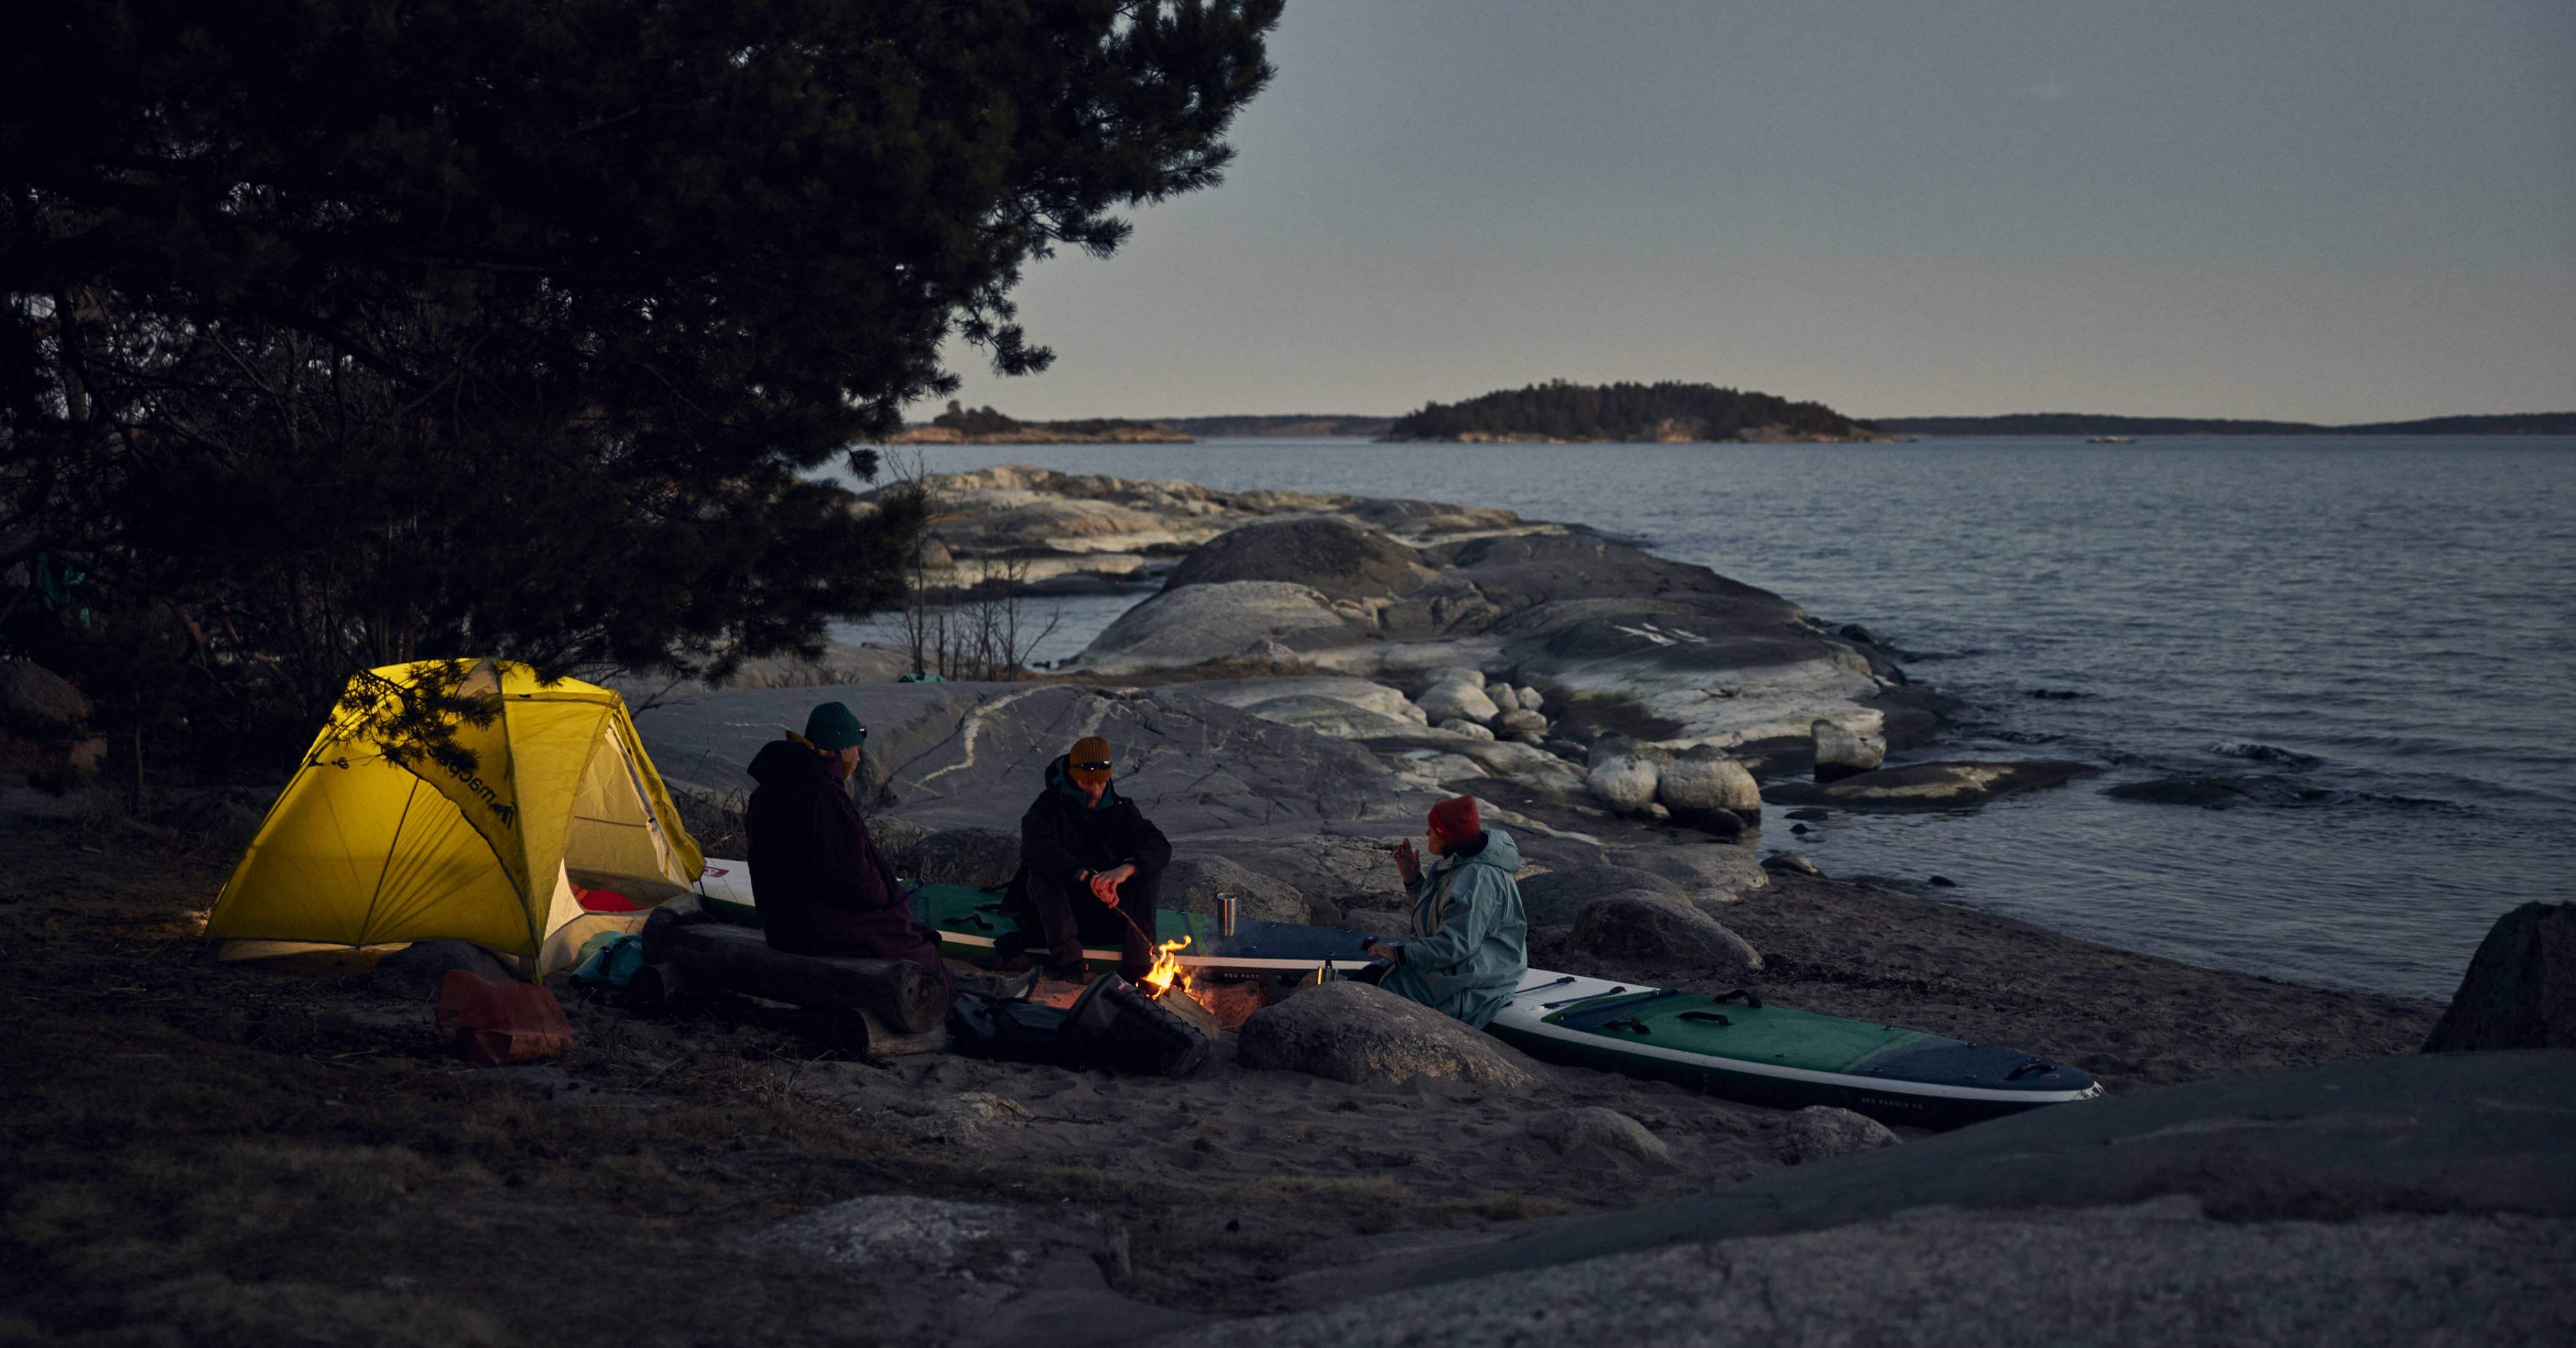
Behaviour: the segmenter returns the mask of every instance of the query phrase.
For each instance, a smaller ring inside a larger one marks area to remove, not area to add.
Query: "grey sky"
[[[1292,0],[1272,50],[1279,78],[1237,123],[1238,160],[1224,187],[1141,212],[1134,241],[1108,262],[1072,255],[1035,267],[1021,290],[1024,320],[1060,357],[1046,375],[1000,380],[970,348],[954,350],[967,401],[1031,417],[1314,411],[1387,413],[1548,378],[1704,380],[1824,401],[1860,416],[2063,410],[2347,421],[2576,408],[2576,4],[2566,0],[2279,0],[1978,3],[1670,0]]]

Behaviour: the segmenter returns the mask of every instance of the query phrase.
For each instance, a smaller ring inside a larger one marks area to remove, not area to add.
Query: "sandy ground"
[[[1578,1069],[1546,1069],[1537,1089],[1503,1093],[1444,1083],[1360,1086],[1236,1066],[1230,1036],[1204,1074],[1181,1083],[935,1056],[876,1063],[834,1061],[781,1017],[744,1003],[664,1021],[574,999],[575,1052],[546,1068],[470,1069],[433,1049],[428,1004],[368,997],[343,965],[298,969],[208,963],[193,935],[231,857],[115,830],[0,823],[0,1076],[0,1147],[0,1343],[803,1343],[986,1341],[997,1324],[993,1285],[832,1263],[737,1240],[785,1217],[865,1194],[1007,1204],[1035,1229],[1113,1232],[1120,1307],[1235,1315],[1310,1305],[1337,1269],[1539,1221],[1719,1190],[1779,1170],[1780,1113]],[[2109,950],[2012,922],[1860,885],[1783,878],[1727,915],[1772,963],[1763,990],[1778,1001],[2055,1054],[2122,1088],[2413,1051],[2440,1011],[2433,1003],[2304,988]],[[1658,1160],[1584,1144],[1562,1152],[1529,1132],[1540,1115],[1596,1104],[1639,1119],[1670,1151]],[[1532,961],[1578,972],[1704,985],[1692,970],[1597,966],[1540,932]],[[1052,1343],[1102,1341],[1128,1333],[1113,1308],[1029,1331]]]

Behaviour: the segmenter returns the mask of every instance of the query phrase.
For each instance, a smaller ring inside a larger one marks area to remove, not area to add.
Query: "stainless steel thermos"
[[[1216,896],[1219,904],[1220,936],[1231,937],[1236,934],[1238,905],[1238,895],[1231,892],[1221,892]]]

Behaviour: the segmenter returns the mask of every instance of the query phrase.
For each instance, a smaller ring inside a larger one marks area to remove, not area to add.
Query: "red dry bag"
[[[461,969],[448,971],[441,985],[435,1020],[438,1039],[477,1065],[500,1065],[541,1061],[562,1055],[570,1047],[571,1031],[566,1016],[550,990],[534,984],[497,983]]]

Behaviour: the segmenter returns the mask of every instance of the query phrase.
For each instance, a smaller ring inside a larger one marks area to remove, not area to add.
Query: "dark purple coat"
[[[747,805],[745,819],[752,883],[767,942],[788,953],[913,961],[943,972],[935,931],[914,919],[908,896],[875,843],[843,783],[830,774],[830,760],[800,743],[783,739],[764,745],[747,770],[758,784]]]

